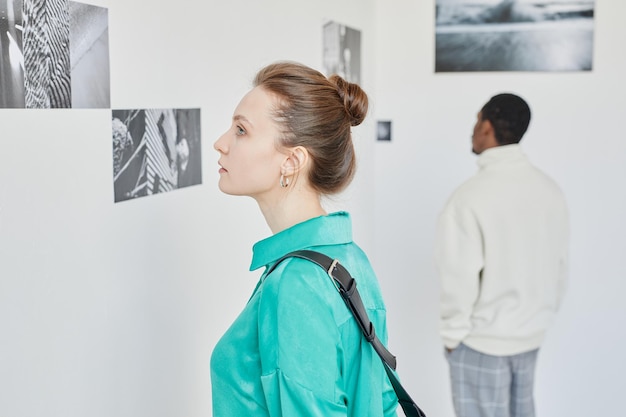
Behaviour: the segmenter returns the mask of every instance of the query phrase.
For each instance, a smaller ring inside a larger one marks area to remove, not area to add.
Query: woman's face
[[[220,176],[219,185],[220,190],[227,194],[249,196],[259,200],[273,191],[280,188],[279,182],[281,171],[281,165],[287,157],[284,153],[279,152],[277,148],[277,140],[280,136],[280,132],[271,117],[271,112],[276,102],[276,98],[260,87],[255,87],[242,98],[233,115],[231,127],[215,142],[214,147],[220,154],[218,163],[220,167],[219,172]]]

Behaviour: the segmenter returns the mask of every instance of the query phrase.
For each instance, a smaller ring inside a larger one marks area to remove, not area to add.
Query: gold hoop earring
[[[286,177],[282,174],[281,173],[280,180],[280,184],[281,188],[285,188],[289,186],[290,181],[288,177]]]

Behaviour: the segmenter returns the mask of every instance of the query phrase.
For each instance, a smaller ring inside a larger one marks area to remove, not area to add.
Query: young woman
[[[339,260],[357,281],[363,302],[381,340],[386,343],[385,307],[376,277],[365,254],[352,240],[350,216],[347,212],[326,213],[321,203],[321,196],[338,193],[350,183],[355,170],[355,157],[350,128],[364,121],[368,106],[367,94],[359,87],[337,76],[326,77],[318,71],[296,63],[280,62],[265,67],[256,76],[253,89],[245,95],[235,110],[230,129],[218,139],[214,146],[219,153],[220,190],[228,194],[250,196],[256,200],[273,234],[254,245],[251,269],[266,268],[245,308],[216,346],[211,359],[213,417],[273,416],[394,416],[397,399],[385,373],[380,359],[366,340],[327,273],[311,261],[294,258],[285,259],[269,276],[267,271],[280,257],[294,250],[312,249]]]

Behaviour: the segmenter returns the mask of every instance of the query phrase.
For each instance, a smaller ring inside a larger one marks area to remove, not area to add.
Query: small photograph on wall
[[[378,121],[377,124],[377,140],[380,141],[391,141],[391,121]]]
[[[61,108],[110,108],[108,33],[107,9],[63,0],[0,0],[0,108],[34,108],[38,109]]]
[[[595,0],[436,0],[436,29],[435,72],[508,71],[535,71],[556,72],[591,71],[593,66],[594,21]]]
[[[347,81],[359,84],[361,79],[361,33],[360,31],[332,21],[325,24],[323,28],[323,64],[325,73],[328,77],[333,74],[338,74]]]
[[[137,109],[135,110],[112,110],[113,171],[114,201],[118,202],[170,191],[202,183],[201,138],[200,109]]]

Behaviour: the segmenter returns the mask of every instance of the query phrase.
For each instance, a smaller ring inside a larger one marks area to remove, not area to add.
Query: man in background
[[[568,245],[568,215],[565,198],[554,181],[530,163],[519,144],[530,122],[530,110],[524,99],[512,94],[498,94],[490,99],[478,114],[472,138],[473,152],[478,155],[478,172],[454,192],[439,217],[435,255],[441,286],[441,314],[440,329],[450,370],[454,408],[458,417],[531,417],[535,415],[533,395],[534,373],[538,350],[558,308],[565,289]]]

